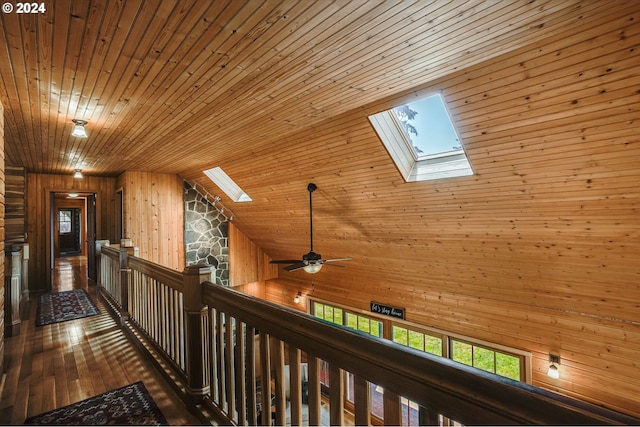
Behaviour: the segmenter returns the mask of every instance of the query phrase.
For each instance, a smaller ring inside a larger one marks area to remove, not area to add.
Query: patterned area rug
[[[141,381],[73,404],[26,419],[24,425],[168,425],[166,419],[151,397]]]
[[[92,301],[85,290],[76,289],[76,290],[44,294],[39,296],[36,320],[36,326],[41,326],[76,319],[93,316],[101,313]]]

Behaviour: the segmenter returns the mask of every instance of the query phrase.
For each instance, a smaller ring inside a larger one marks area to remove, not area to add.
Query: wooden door
[[[88,276],[90,280],[97,282],[96,253],[95,243],[96,239],[96,193],[88,195],[87,200],[87,224],[86,231],[87,241],[86,239],[87,247],[87,260]]]

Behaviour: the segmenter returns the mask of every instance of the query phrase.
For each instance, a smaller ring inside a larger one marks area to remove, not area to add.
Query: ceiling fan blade
[[[346,261],[351,260],[353,259],[349,257],[347,258],[341,258],[331,259],[323,260],[323,263],[326,263],[340,261]]]
[[[303,262],[299,261],[294,264],[287,267],[284,267],[285,270],[290,272],[298,270],[303,268],[308,264],[306,264]]]
[[[302,261],[298,259],[296,260],[272,260],[271,259],[270,264],[293,264],[301,262]]]

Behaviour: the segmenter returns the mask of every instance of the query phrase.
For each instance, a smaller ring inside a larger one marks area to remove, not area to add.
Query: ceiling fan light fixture
[[[85,126],[88,122],[84,120],[74,119],[72,119],[72,121],[75,125],[71,134],[72,136],[82,138],[87,138],[88,136],[86,132]]]
[[[318,272],[322,268],[322,264],[320,263],[314,263],[306,265],[303,267],[304,271],[310,274],[314,274]]]

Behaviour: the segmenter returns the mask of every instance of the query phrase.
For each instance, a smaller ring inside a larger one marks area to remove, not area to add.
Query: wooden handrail
[[[165,267],[135,256],[129,256],[127,261],[130,269],[139,272],[176,290],[182,292],[183,288],[183,274],[182,272]]]
[[[203,286],[203,303],[213,309],[259,330],[261,335],[266,334],[329,363],[331,371],[344,370],[354,374],[360,386],[362,379],[381,386],[387,391],[407,398],[426,408],[429,413],[433,411],[465,424],[553,424],[557,425],[578,424],[639,424],[640,420],[597,406],[466,366],[453,361],[428,354],[347,328],[338,326],[303,313],[244,294],[235,290],[205,282]]]
[[[232,424],[269,425],[272,416],[258,418],[258,408],[272,408],[276,425],[285,424],[285,359],[287,354],[291,396],[291,423],[298,426],[301,422],[300,357],[303,351],[308,369],[308,423],[320,425],[320,359],[327,363],[330,377],[329,398],[331,424],[343,423],[344,371],[354,374],[354,415],[356,424],[370,424],[369,384],[376,384],[384,388],[384,417],[386,423],[400,424],[399,399],[404,397],[420,405],[421,420],[437,424],[439,414],[465,424],[621,424],[640,425],[640,420],[623,414],[473,368],[329,322],[207,281],[213,276],[209,266],[193,266],[179,272],[152,263],[115,248],[103,247],[101,252],[110,262],[102,267],[114,271],[106,276],[116,292],[121,290],[123,319],[128,316],[129,287],[135,302],[133,308],[151,328],[146,334],[157,342],[158,348],[165,349],[168,360],[176,360],[186,378],[188,400],[196,404],[203,400],[221,420]],[[261,390],[272,389],[272,399],[267,392],[256,397],[258,382]],[[256,361],[263,367],[259,382],[256,374]],[[142,280],[129,282],[130,271]],[[166,335],[179,337],[176,342],[164,340]],[[259,329],[259,348],[254,335]],[[172,315],[165,319],[164,311]]]
[[[106,256],[115,260],[119,260],[119,250],[113,247],[107,246],[102,246],[101,249],[101,254],[103,254]]]

